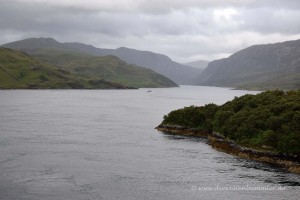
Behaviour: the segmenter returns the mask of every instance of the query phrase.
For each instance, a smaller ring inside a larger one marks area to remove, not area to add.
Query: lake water
[[[254,200],[269,199],[299,199],[300,191],[300,176],[266,164],[242,159],[212,149],[204,139],[169,135],[159,132],[154,129],[162,121],[163,115],[172,110],[191,105],[203,105],[210,102],[221,104],[238,96],[251,92],[211,87],[182,86],[181,88],[153,89],[147,94],[147,89],[129,90],[0,90],[0,200],[7,200],[17,199],[22,200],[87,200],[106,199],[119,200],[146,199],[152,200],[157,199],[187,200],[192,199],[231,199],[235,200],[244,199]]]

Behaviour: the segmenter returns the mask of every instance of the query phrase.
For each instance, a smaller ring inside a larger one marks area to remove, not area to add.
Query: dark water
[[[132,199],[234,199],[299,199],[300,191],[300,176],[269,165],[240,159],[214,150],[202,139],[166,135],[159,132],[154,129],[162,120],[163,115],[174,109],[192,105],[201,105],[212,102],[220,104],[247,92],[222,88],[182,86],[182,88],[164,89],[152,89],[152,93],[146,93],[147,89],[135,90],[16,90],[0,91],[0,200],[25,199],[61,200]],[[248,187],[247,190],[224,190],[208,191],[198,190],[203,187]],[[249,187],[282,187],[283,190],[251,190]]]

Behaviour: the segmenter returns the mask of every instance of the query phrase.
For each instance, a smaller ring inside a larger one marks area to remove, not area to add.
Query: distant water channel
[[[210,102],[221,104],[238,96],[252,92],[212,87],[181,86],[180,88],[156,89],[151,89],[128,90],[0,90],[0,200],[86,200],[109,199],[115,200],[154,199],[186,200],[193,199],[231,199],[235,200],[244,199],[254,200],[269,199],[299,199],[300,193],[300,176],[266,164],[242,159],[215,150],[206,144],[206,140],[202,139],[167,135],[153,129],[162,121],[163,115],[172,110],[191,105],[203,105]]]

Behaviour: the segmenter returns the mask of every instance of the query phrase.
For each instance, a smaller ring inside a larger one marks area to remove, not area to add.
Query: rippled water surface
[[[161,89],[154,89],[147,93],[148,89],[131,90],[0,90],[0,199],[60,200],[129,199],[170,199],[174,200],[203,199],[299,199],[300,191],[300,176],[266,164],[240,159],[222,152],[218,152],[207,145],[204,139],[168,135],[159,132],[154,129],[169,111],[189,105],[201,105],[212,102],[220,104],[248,92],[223,88],[182,86],[181,88]],[[250,187],[280,188],[284,190],[267,191],[259,190],[251,191]],[[248,187],[248,190],[225,190],[227,187]],[[203,191],[203,187],[220,188],[215,191],[207,190]]]

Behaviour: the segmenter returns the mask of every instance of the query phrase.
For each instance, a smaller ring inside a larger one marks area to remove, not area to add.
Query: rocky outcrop
[[[196,129],[190,128],[186,128],[181,126],[175,125],[159,125],[156,129],[162,132],[165,132],[170,134],[179,135],[189,136],[200,137],[207,137],[210,133],[206,131],[200,131]]]
[[[227,139],[223,136],[217,133],[188,128],[183,127],[174,125],[159,125],[156,129],[162,132],[165,132],[170,134],[190,136],[199,137],[206,137],[208,140],[210,145],[215,149],[233,155],[243,158],[258,161],[265,162],[279,166],[285,168],[291,172],[300,174],[300,160],[299,156],[295,155],[289,155],[277,153],[271,151],[259,150],[251,148],[244,147],[237,144],[234,141]]]
[[[262,151],[250,148],[243,147],[239,145],[238,145],[232,141],[230,141],[216,137],[213,135],[208,135],[209,143],[213,148],[223,152],[243,158],[258,161],[270,163],[287,169],[292,172],[296,173],[300,173],[300,166],[299,157],[295,155],[295,156],[291,155],[287,155],[276,153],[269,151]]]

